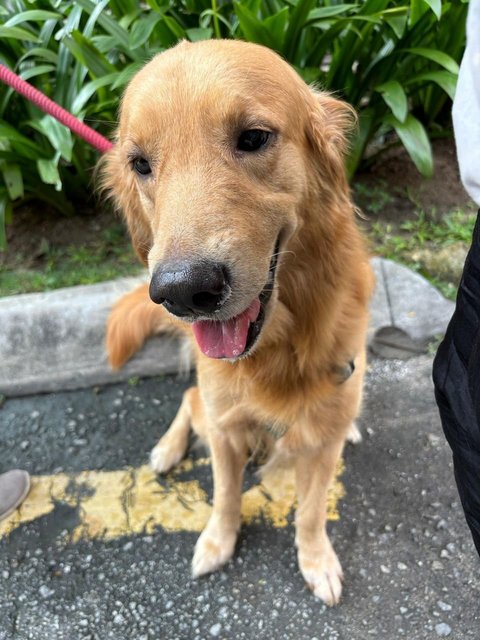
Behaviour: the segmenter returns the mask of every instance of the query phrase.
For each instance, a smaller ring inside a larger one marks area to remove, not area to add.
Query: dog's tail
[[[142,346],[147,338],[158,333],[168,333],[176,335],[184,335],[184,333],[162,306],[152,302],[148,293],[148,284],[144,284],[120,298],[113,308],[107,322],[106,344],[109,362],[113,369],[117,369],[123,366]]]

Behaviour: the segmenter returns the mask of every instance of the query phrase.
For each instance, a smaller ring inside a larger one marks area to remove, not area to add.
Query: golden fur
[[[328,604],[339,602],[342,570],[326,533],[326,493],[345,442],[360,408],[365,360],[365,340],[373,279],[363,241],[357,228],[344,169],[345,140],[353,120],[351,108],[327,94],[309,88],[285,62],[265,47],[234,41],[207,41],[195,44],[183,43],[151,60],[132,80],[123,99],[116,145],[106,156],[102,168],[104,184],[125,216],[136,252],[152,273],[157,262],[178,256],[211,257],[232,266],[235,284],[227,307],[231,318],[244,310],[265,284],[275,239],[281,237],[278,268],[262,331],[250,355],[232,362],[207,358],[197,347],[189,326],[149,300],[147,285],[119,300],[108,322],[107,345],[112,365],[119,368],[151,334],[172,329],[191,337],[196,359],[198,386],[187,390],[174,423],[152,452],[152,466],[163,473],[184,457],[191,425],[210,445],[214,477],[213,515],[196,545],[192,568],[195,576],[215,570],[232,556],[240,523],[240,505],[243,468],[251,451],[269,447],[271,459],[287,461],[295,467],[297,484],[296,542],[300,569],[313,592]],[[275,142],[264,153],[239,156],[232,151],[238,131],[265,127],[275,132]],[[144,180],[133,172],[130,158],[137,153],[149,160],[153,174]],[[356,366],[353,375],[342,383],[337,371],[353,360]]]

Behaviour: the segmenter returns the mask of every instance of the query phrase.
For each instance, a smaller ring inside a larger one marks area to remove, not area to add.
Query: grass
[[[370,214],[377,215],[381,213],[384,209],[393,203],[394,199],[387,189],[386,181],[379,181],[379,183],[373,186],[368,186],[359,182],[355,182],[353,185],[354,194],[355,194],[354,200],[359,203],[362,208]]]
[[[470,244],[477,214],[471,210],[457,209],[448,213],[440,219],[436,219],[434,211],[429,217],[422,211],[418,212],[415,218],[397,225],[381,222],[376,222],[372,224],[368,234],[374,253],[383,257],[402,263],[423,275],[449,299],[455,299],[458,283],[442,278],[426,269],[422,261],[413,259],[414,254],[420,249],[426,249],[437,251],[462,242],[467,248]]]
[[[428,216],[422,211],[418,212],[415,218],[404,222],[397,226],[389,223],[377,222],[372,224],[370,235],[375,244],[376,252],[381,256],[394,259],[405,257],[406,253],[433,243],[438,247],[448,246],[459,242],[470,243],[476,217],[475,213],[461,209],[456,209],[437,221],[434,217]]]
[[[23,266],[26,261],[24,256],[18,255],[14,265],[0,266],[0,297],[24,293],[37,292],[78,285],[95,283],[128,275],[139,275],[141,268],[128,240],[126,242],[121,225],[116,225],[102,231],[93,246],[80,246],[73,244],[63,248],[58,248],[45,246],[43,254],[34,267],[28,269]]]

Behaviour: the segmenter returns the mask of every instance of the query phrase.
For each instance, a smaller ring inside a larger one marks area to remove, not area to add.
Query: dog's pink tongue
[[[225,322],[213,321],[198,321],[193,324],[193,331],[199,347],[203,354],[212,358],[234,358],[239,356],[245,351],[250,323],[254,322],[257,318],[260,311],[260,301],[257,297],[246,310],[237,316]]]

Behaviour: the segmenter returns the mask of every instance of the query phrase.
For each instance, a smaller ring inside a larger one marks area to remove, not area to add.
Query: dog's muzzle
[[[250,302],[249,306],[236,316],[220,320],[223,306],[232,293],[228,269],[223,265],[205,260],[197,261],[180,261],[159,263],[155,268],[150,285],[150,297],[156,304],[162,304],[171,313],[188,321],[193,321],[192,328],[197,344],[201,352],[208,357],[219,359],[235,360],[248,354],[256,342],[261,332],[265,318],[266,309],[274,288],[276,267],[278,263],[279,241],[277,241],[271,258],[266,282],[260,294]]]
[[[214,313],[222,307],[230,293],[229,277],[226,267],[220,264],[203,260],[197,261],[184,260],[180,261],[159,263],[155,268],[150,284],[149,294],[153,302],[164,305],[167,310],[176,316],[183,317],[187,316],[192,317]]]

